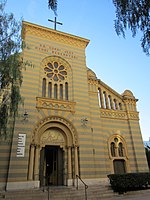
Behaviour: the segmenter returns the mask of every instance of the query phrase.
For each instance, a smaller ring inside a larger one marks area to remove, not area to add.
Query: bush
[[[125,193],[123,192],[138,190],[148,188],[150,185],[150,173],[128,173],[124,174],[112,174],[108,175],[108,177],[110,181],[111,186],[114,191],[114,192]]]

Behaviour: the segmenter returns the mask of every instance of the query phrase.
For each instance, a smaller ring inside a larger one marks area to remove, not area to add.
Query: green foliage
[[[54,14],[57,15],[57,0],[48,0],[48,8],[54,11]]]
[[[135,173],[119,174],[112,174],[108,175],[108,177],[110,181],[111,186],[114,191],[114,192],[125,193],[123,192],[138,190],[148,188],[148,187],[150,184],[150,173],[146,172],[148,173]]]
[[[6,14],[4,11],[5,6],[6,2],[5,0],[1,0],[0,3],[0,44],[1,42],[0,51],[0,95],[1,99],[0,106],[0,135],[4,134],[6,135],[8,119],[9,116],[12,116],[13,120],[15,120],[18,108],[18,103],[19,103],[21,99],[20,92],[20,88],[22,81],[21,69],[22,67],[22,61],[20,57],[21,41],[20,31],[21,29],[21,22],[17,22],[15,19],[13,14]]]
[[[113,0],[114,5],[116,9],[116,13],[115,28],[117,34],[120,35],[122,34],[124,38],[125,36],[125,31],[128,29],[130,29],[132,33],[132,36],[135,37],[138,31],[138,30],[142,32],[141,45],[143,49],[143,51],[147,54],[145,55],[150,55],[150,0]],[[55,15],[57,15],[56,10],[57,12],[57,0],[48,0],[48,7],[54,11]]]
[[[142,32],[141,45],[143,49],[144,52],[148,55],[150,55],[149,48],[150,50],[150,1],[148,0],[113,0],[113,2],[116,8],[116,12],[115,29],[117,34],[120,35],[122,34],[125,38],[125,31],[128,29],[130,29],[132,33],[132,36],[135,37],[137,33],[138,30]]]
[[[6,138],[6,132],[7,128],[6,130],[7,126],[6,128],[8,117],[8,106],[5,104],[3,104],[0,109],[0,131],[4,130],[3,131],[3,133],[5,136]]]

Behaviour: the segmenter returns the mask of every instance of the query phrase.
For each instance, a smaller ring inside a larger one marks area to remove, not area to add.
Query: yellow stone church
[[[46,185],[60,186],[61,185],[69,186],[75,184],[76,175],[78,175],[88,184],[107,183],[107,175],[113,173],[146,172],[148,169],[139,122],[139,114],[136,108],[136,104],[137,100],[130,90],[126,90],[121,94],[118,93],[96,76],[96,75],[86,64],[86,59],[85,50],[90,40],[83,38],[27,22],[23,21],[22,36],[26,46],[22,53],[24,62],[30,61],[31,65],[23,69],[23,83],[21,87],[21,94],[24,100],[24,106],[20,105],[18,117],[17,117],[12,141],[0,141],[0,188],[9,190],[16,189],[22,189],[37,188]]]

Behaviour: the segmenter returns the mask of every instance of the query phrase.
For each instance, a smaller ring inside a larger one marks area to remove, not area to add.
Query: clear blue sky
[[[63,26],[57,25],[58,30],[89,39],[90,43],[87,48],[86,52],[87,66],[93,70],[96,73],[97,77],[121,94],[127,89],[131,90],[136,98],[139,99],[137,106],[138,110],[140,113],[140,122],[142,134],[144,140],[149,140],[150,134],[150,76],[150,57],[148,57],[142,52],[142,48],[140,46],[140,33],[134,38],[131,37],[130,31],[127,32],[126,39],[117,36],[114,29],[115,10],[113,5],[112,0],[97,0],[93,1],[85,0],[58,0],[58,15],[57,20],[63,23]],[[22,17],[26,21],[53,28],[53,24],[49,22],[47,18],[54,19],[54,13],[50,10],[48,8],[47,4],[48,0],[7,0],[6,12],[13,12],[17,20]]]

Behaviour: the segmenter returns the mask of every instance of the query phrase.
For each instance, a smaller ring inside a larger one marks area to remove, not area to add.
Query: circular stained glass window
[[[48,63],[47,66],[46,64],[44,69],[46,76],[47,74],[47,77],[54,80],[55,81],[61,81],[65,80],[66,76],[67,78],[67,73],[65,68],[61,63],[60,66],[58,62],[53,62],[55,63]]]

